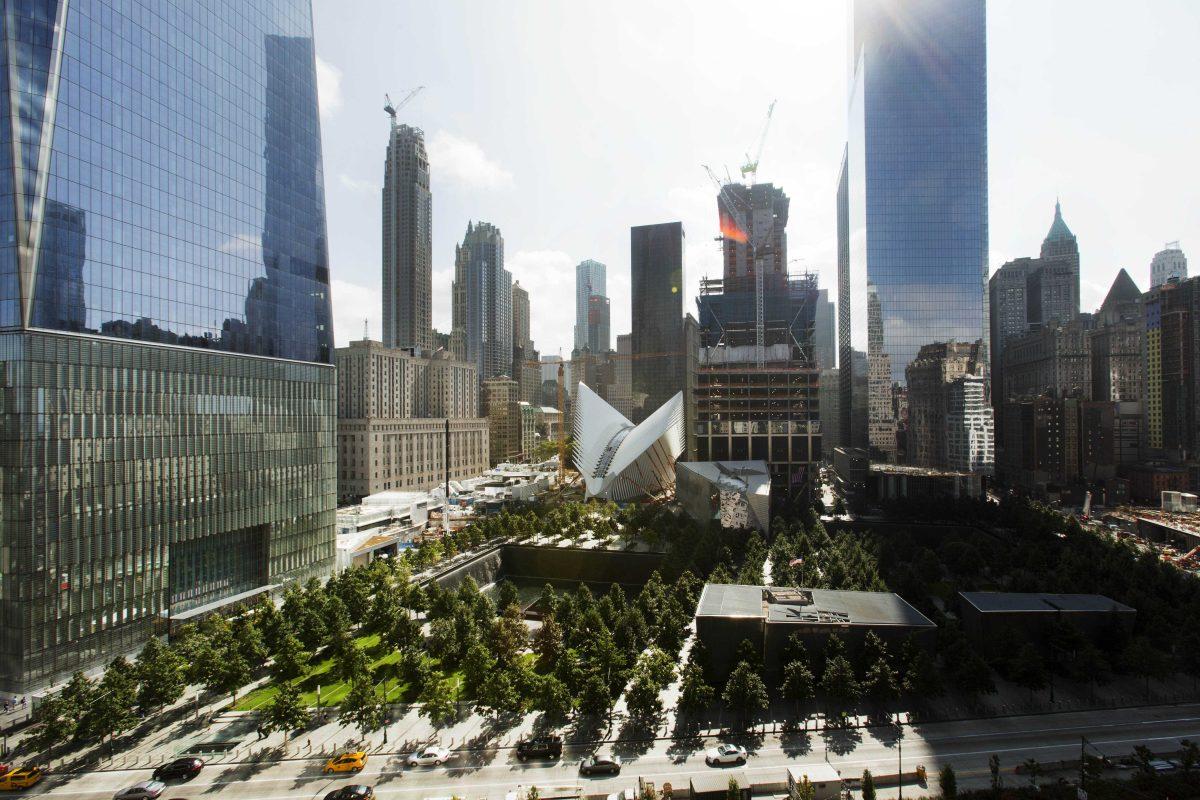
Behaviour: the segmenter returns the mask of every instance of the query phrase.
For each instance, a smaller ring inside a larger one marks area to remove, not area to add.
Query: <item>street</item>
[[[629,743],[616,744],[625,764],[622,776],[589,778],[578,776],[579,753],[568,748],[560,762],[519,763],[511,749],[459,752],[442,768],[406,768],[401,753],[373,753],[365,770],[356,776],[323,776],[321,760],[312,758],[214,765],[190,783],[169,786],[163,800],[213,795],[250,800],[283,800],[287,798],[322,798],[327,791],[352,782],[374,785],[377,796],[392,798],[427,798],[431,797],[500,798],[518,786],[536,784],[544,797],[559,787],[581,786],[583,794],[600,794],[636,786],[639,775],[661,787],[666,780],[684,787],[690,774],[713,770],[705,765],[703,751],[717,742],[713,739],[688,741],[658,740],[643,753],[628,754]],[[1027,780],[1012,773],[1015,766],[1032,757],[1050,772],[1058,761],[1079,758],[1081,735],[1107,756],[1127,756],[1138,743],[1157,751],[1177,750],[1180,738],[1200,739],[1200,705],[1081,712],[906,726],[902,746],[904,771],[923,763],[934,785],[938,768],[952,763],[962,787],[987,784],[989,755],[999,755],[1006,784],[1012,785]],[[752,754],[745,768],[754,782],[782,783],[786,767],[828,761],[846,777],[859,777],[865,768],[876,774],[896,773],[898,767],[895,728],[883,727],[740,739]],[[28,793],[91,800],[109,798],[119,789],[150,777],[149,769],[52,776]],[[924,793],[921,787],[905,787],[909,798]],[[880,792],[881,797],[895,796],[893,790]]]

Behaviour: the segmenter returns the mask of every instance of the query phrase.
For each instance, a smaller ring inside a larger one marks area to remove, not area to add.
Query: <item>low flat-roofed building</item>
[[[841,776],[833,766],[825,761],[807,764],[787,766],[787,785],[789,797],[797,797],[796,793],[806,777],[814,791],[813,796],[814,800],[837,800],[842,797],[843,782]]]
[[[706,646],[714,673],[719,676],[727,675],[735,665],[733,661],[741,641],[748,639],[758,647],[767,671],[777,671],[783,668],[781,655],[788,639],[798,633],[811,652],[821,652],[828,635],[838,634],[852,653],[859,648],[870,630],[886,642],[897,643],[909,636],[915,636],[922,645],[931,645],[936,625],[899,596],[892,593],[743,585],[705,584],[695,613],[697,636]]]
[[[751,461],[687,462],[679,461],[675,463],[676,483],[676,497],[684,511],[692,518],[703,523],[716,519],[725,529],[757,529],[765,534],[770,528],[771,475],[766,461]]]
[[[869,477],[870,493],[873,500],[884,501],[902,499],[970,498],[979,499],[983,494],[983,478],[979,473],[927,468],[918,466],[875,463],[871,465]]]
[[[1117,625],[1131,632],[1137,613],[1135,609],[1104,596],[1088,594],[989,592],[960,592],[958,605],[963,631],[979,646],[983,647],[1012,630],[1032,641],[1041,641],[1056,621],[1068,622],[1090,639],[1097,640]]]

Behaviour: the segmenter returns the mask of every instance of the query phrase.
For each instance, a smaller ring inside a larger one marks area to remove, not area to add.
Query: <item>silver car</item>
[[[118,792],[114,796],[114,800],[157,800],[166,788],[165,783],[155,780],[148,780],[139,782]]]

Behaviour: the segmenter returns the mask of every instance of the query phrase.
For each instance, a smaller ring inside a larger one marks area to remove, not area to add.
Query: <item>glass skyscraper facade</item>
[[[843,440],[870,445],[879,458],[896,452],[893,419],[869,420],[872,410],[892,409],[905,384],[905,369],[924,345],[937,342],[987,343],[988,208],[985,0],[855,0],[852,15],[852,86],[849,107],[849,136],[839,189],[839,285],[849,298],[839,298],[843,394],[841,409],[852,430],[843,430]],[[853,356],[864,353],[868,381],[854,381]],[[848,396],[864,389],[889,396],[862,400]],[[873,432],[885,441],[869,441]]]
[[[321,153],[310,4],[307,0],[274,0],[212,9],[200,3],[127,0],[12,0],[3,4],[0,134],[0,309],[0,690],[26,690],[136,647],[169,624],[332,566],[334,541],[336,383],[331,362],[332,334]]]

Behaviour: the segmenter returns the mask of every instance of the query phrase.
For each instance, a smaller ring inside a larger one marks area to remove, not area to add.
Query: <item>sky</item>
[[[433,326],[448,332],[454,248],[472,219],[493,222],[504,234],[507,267],[531,295],[532,338],[543,355],[571,352],[575,264],[589,257],[607,264],[613,336],[630,330],[629,227],[682,219],[686,231],[685,278],[693,314],[700,278],[720,276],[715,189],[701,165],[733,175],[760,138],[770,102],[777,101],[757,177],[783,187],[791,200],[787,234],[790,269],[818,272],[820,284],[836,297],[835,189],[846,132],[848,4],[837,0],[769,2],[534,1],[313,0],[335,332],[339,346],[368,334],[381,339],[381,190],[388,129],[384,93],[397,102],[416,86],[425,86],[399,113],[399,121],[423,128],[430,160],[433,201]],[[1200,4],[1191,0],[1149,0],[1136,6],[1112,0],[993,0],[988,7],[990,271],[1017,256],[1035,256],[1051,223],[1056,196],[1081,249],[1081,309],[1096,308],[1121,267],[1146,290],[1151,257],[1170,240],[1192,254],[1191,275],[1200,271]]]

